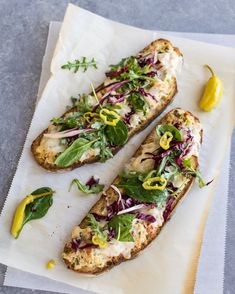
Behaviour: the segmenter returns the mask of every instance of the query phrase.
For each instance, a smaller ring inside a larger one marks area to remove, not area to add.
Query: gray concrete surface
[[[1,113],[0,118],[1,139],[0,144],[0,184],[1,190],[0,207],[2,207],[14,174],[34,110],[41,69],[41,63],[45,48],[49,22],[53,20],[62,21],[68,1],[64,0],[0,0],[0,79],[0,109]],[[72,2],[101,15],[114,20],[144,28],[151,29],[190,32],[219,33],[235,34],[235,0],[196,0],[192,1],[182,0],[175,1],[167,0],[93,0],[80,0]],[[235,203],[235,193],[233,189],[235,182],[235,136],[233,136],[232,147],[230,181],[230,190],[228,210],[228,227],[226,253],[224,294],[235,294],[235,215],[234,211]],[[8,294],[13,293],[22,294],[35,293],[50,293],[2,286],[0,288],[0,293]],[[0,285],[3,281],[6,266],[0,265]],[[201,293],[205,294],[214,294],[212,293]]]

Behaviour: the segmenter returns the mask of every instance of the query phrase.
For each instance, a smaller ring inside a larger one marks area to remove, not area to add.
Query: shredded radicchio
[[[125,72],[128,72],[129,68],[128,70],[128,67],[124,67],[124,68],[119,69],[121,70],[115,71],[110,71],[106,73],[106,76],[112,78],[116,77],[120,75]]]
[[[171,197],[167,200],[166,207],[163,213],[163,218],[165,222],[167,220],[169,216],[172,211],[172,204],[174,203],[175,199],[174,197]]]
[[[145,91],[143,88],[140,88],[139,91],[140,94],[146,97],[148,96],[152,98],[153,100],[157,102],[158,101],[155,96],[150,93],[146,92]]]
[[[124,119],[125,123],[129,125],[130,124],[130,120],[132,116],[135,112],[133,111],[131,111],[125,115]]]
[[[113,228],[109,228],[108,235],[109,240],[113,240],[111,239],[115,238],[115,236],[116,234],[114,229]]]
[[[97,178],[96,180],[93,175],[86,183],[87,187],[88,185],[90,189],[93,185],[99,184],[99,179]]]
[[[78,239],[73,239],[71,243],[71,246],[74,251],[76,251],[80,249],[84,249],[89,247],[90,248],[97,248],[98,246],[91,243],[86,243],[81,241],[81,239],[77,238]]]
[[[147,65],[153,65],[155,63],[154,60],[154,55],[146,55],[148,56],[140,57],[138,60],[138,62],[141,67],[143,67]]]
[[[145,214],[143,213],[137,213],[136,218],[147,221],[148,222],[152,223],[156,222],[156,218],[154,216]]]
[[[128,196],[122,195],[122,198],[115,201],[110,205],[107,207],[108,213],[107,217],[109,221],[113,216],[114,216],[118,214],[121,211],[125,209],[130,208],[139,204],[140,204],[140,202],[131,198]]]

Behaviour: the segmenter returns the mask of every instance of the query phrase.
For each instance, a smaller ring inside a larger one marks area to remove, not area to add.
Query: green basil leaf
[[[128,129],[125,123],[121,120],[120,119],[116,125],[117,126],[113,126],[107,125],[105,129],[105,133],[107,137],[107,139],[110,144],[119,146],[124,144],[127,142],[128,138]]]
[[[140,181],[138,177],[133,177],[129,178],[121,178],[121,179],[117,185],[117,187],[124,189],[124,193],[133,198],[140,201],[150,203],[157,203],[161,204],[162,203],[166,200],[167,196],[166,190],[148,190],[144,189],[142,185],[142,181]]]
[[[159,125],[156,127],[156,131],[159,137],[161,137],[165,132],[169,132],[172,133],[173,136],[175,140],[180,141],[182,141],[182,137],[181,134],[177,128],[172,125],[168,125],[167,124],[163,125]]]
[[[100,184],[95,184],[91,186],[91,187],[82,183],[77,179],[74,179],[71,183],[69,188],[69,192],[70,190],[72,186],[72,185],[76,184],[78,189],[84,193],[87,194],[95,194],[100,192],[103,191],[104,187],[104,185]]]
[[[127,242],[133,242],[134,240],[134,239],[131,233],[132,225],[133,221],[135,217],[133,214],[130,214],[126,213],[128,214],[117,215],[112,218],[108,224],[108,227],[114,229],[115,233],[115,237],[118,241]]]
[[[78,138],[73,142],[71,146],[70,146],[56,158],[55,162],[54,162],[57,166],[62,167],[67,167],[71,165],[80,159],[85,151],[90,148],[92,144],[98,140],[98,139],[92,140],[94,141],[89,141],[83,138]]]

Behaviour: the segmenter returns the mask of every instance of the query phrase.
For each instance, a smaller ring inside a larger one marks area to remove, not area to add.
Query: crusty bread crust
[[[56,165],[47,162],[46,158],[39,156],[36,150],[38,146],[39,146],[44,134],[48,132],[48,129],[45,129],[33,142],[31,146],[31,150],[37,163],[41,166],[47,170],[52,172],[67,171],[72,170],[81,166],[85,164],[93,163],[99,161],[99,156],[93,156],[83,161],[82,162],[78,161],[68,167],[60,167]],[[147,127],[155,118],[159,116],[172,101],[177,92],[177,82],[175,78],[172,78],[171,90],[169,95],[165,99],[161,107],[157,109],[154,113],[149,112],[147,119],[136,127],[131,130],[128,135],[128,140],[137,133],[141,131]],[[159,39],[154,41],[149,45],[143,49],[140,53],[142,53],[152,48],[154,49],[158,47],[164,46],[168,46],[173,47],[175,52],[180,56],[182,55],[178,48],[172,46],[172,44],[167,40],[163,39]],[[111,152],[115,155],[123,146],[118,146]],[[68,113],[77,109],[73,108],[68,111],[64,113],[63,117]],[[97,90],[102,87],[103,84],[96,88]]]
[[[180,201],[187,193],[193,184],[195,180],[194,176],[189,176],[189,180],[187,184],[182,191],[178,194],[176,199],[172,205],[172,210],[167,220],[163,223],[161,227],[158,227],[154,234],[147,236],[147,242],[142,243],[141,248],[134,247],[131,252],[131,258],[127,259],[122,255],[116,256],[111,258],[109,263],[107,263],[105,267],[101,268],[96,268],[90,271],[89,267],[85,268],[82,270],[75,270],[72,265],[68,260],[64,259],[65,264],[68,268],[78,272],[79,273],[95,275],[102,273],[109,270],[113,267],[121,263],[122,262],[130,260],[138,256],[144,248],[145,248],[157,237],[161,230],[174,213],[177,206]],[[111,196],[115,193],[112,188],[108,188],[101,196],[100,198],[94,205],[90,210],[89,213],[94,213],[101,212],[106,204],[106,200],[107,195]],[[155,131],[155,127],[154,129],[146,138],[143,142],[145,144],[152,142],[153,132]],[[194,168],[198,168],[198,159],[195,155],[191,158],[193,159],[192,164]],[[164,116],[158,123],[157,125],[161,124],[166,123],[166,119],[168,114],[174,111],[172,110]],[[142,144],[135,153],[132,157],[137,157],[141,152]],[[82,228],[86,227],[86,216],[82,221],[79,226]],[[186,113],[193,117],[195,121],[199,123],[199,119],[197,118],[191,113],[187,111]],[[68,242],[64,247],[64,252],[70,250]],[[114,186],[119,180],[118,175],[113,182]],[[201,129],[201,144],[202,142],[202,136],[203,132]],[[176,110],[180,108],[176,108]]]

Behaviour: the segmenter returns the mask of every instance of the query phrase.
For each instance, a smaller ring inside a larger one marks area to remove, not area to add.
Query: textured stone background
[[[1,130],[0,153],[0,184],[1,190],[0,207],[2,207],[14,174],[34,110],[41,69],[41,65],[46,43],[49,21],[54,20],[61,21],[69,1],[61,0],[0,0],[0,89],[1,93],[0,100],[0,124]],[[218,33],[231,34],[235,33],[235,0],[196,0],[192,1],[182,0],[175,1],[165,0],[81,0],[71,2],[105,17],[121,22],[148,29],[190,32]],[[235,193],[233,189],[235,182],[235,136],[233,136],[230,179],[230,190],[228,216],[228,227],[225,270],[225,282],[224,293],[229,294],[235,293],[235,215],[234,211],[235,203]],[[18,294],[39,293],[50,293],[45,292],[0,286],[0,291],[0,293],[14,293]],[[0,266],[0,285],[3,281],[6,266]],[[214,294],[212,293],[201,293],[205,294]]]

